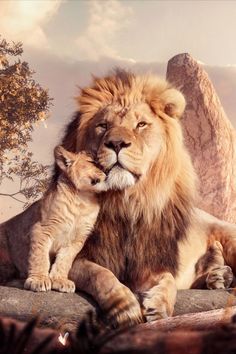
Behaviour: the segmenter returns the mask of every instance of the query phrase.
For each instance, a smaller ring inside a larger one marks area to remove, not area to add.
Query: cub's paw
[[[49,277],[47,276],[31,276],[27,278],[24,284],[24,288],[30,290],[37,292],[43,292],[51,290],[51,281]]]
[[[221,267],[216,267],[210,270],[207,276],[206,281],[206,285],[208,289],[225,289],[229,288],[232,283],[233,279],[233,274],[232,269],[228,266],[219,266]]]
[[[117,289],[110,295],[109,300],[103,307],[105,311],[108,323],[111,327],[115,328],[121,326],[127,326],[137,324],[143,322],[143,318],[141,310],[140,305],[136,297],[131,291],[130,289],[123,285]]]
[[[174,303],[173,305],[168,303],[166,295],[158,289],[158,286],[154,286],[154,287],[147,291],[142,293],[141,295],[142,299],[142,307],[143,315],[148,323],[149,322],[150,322],[166,318],[172,315],[174,307]]]
[[[60,292],[69,293],[74,293],[75,291],[75,283],[72,281],[66,278],[56,278],[52,277],[51,279],[52,285],[52,289]]]

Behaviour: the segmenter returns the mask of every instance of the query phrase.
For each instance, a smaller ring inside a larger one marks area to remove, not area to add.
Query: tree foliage
[[[6,179],[15,180],[19,181],[19,189],[11,194],[1,193],[0,194],[12,197],[20,201],[24,202],[33,200],[44,190],[47,183],[47,176],[48,166],[45,166],[33,160],[33,156],[28,147],[29,142],[32,140],[32,134],[35,123],[47,119],[51,101],[47,90],[43,89],[33,78],[34,73],[29,67],[28,63],[20,60],[23,50],[22,43],[9,43],[0,37],[0,184]]]

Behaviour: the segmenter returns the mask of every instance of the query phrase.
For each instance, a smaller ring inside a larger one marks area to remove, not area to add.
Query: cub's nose
[[[105,146],[110,149],[114,150],[117,154],[119,153],[121,149],[129,147],[131,144],[130,142],[126,142],[122,140],[109,140],[109,141],[104,143]]]

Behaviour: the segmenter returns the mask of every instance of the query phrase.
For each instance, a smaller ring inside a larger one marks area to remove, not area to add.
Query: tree
[[[19,181],[19,189],[10,194],[0,192],[0,196],[9,196],[23,203],[28,203],[34,200],[46,187],[48,180],[48,170],[49,166],[45,166],[33,160],[33,154],[29,150],[28,145],[32,138],[33,127],[36,122],[43,121],[47,118],[52,99],[48,96],[48,91],[42,88],[33,78],[34,73],[29,67],[28,63],[20,60],[23,50],[22,43],[9,43],[0,37],[0,185],[6,179]],[[16,57],[14,61],[12,57]]]

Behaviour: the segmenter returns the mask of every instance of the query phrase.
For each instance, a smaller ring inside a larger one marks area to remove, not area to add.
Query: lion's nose
[[[111,140],[109,141],[104,143],[104,145],[110,149],[114,150],[117,154],[119,153],[121,149],[129,147],[131,144],[129,141],[128,143],[122,140]]]

